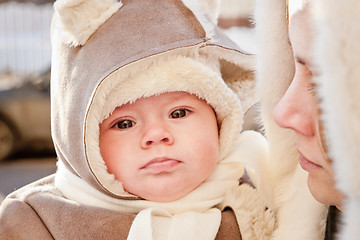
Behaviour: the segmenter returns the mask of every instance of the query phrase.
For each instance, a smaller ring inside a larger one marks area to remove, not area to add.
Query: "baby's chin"
[[[185,193],[176,195],[170,194],[153,194],[140,196],[138,195],[140,197],[144,199],[145,200],[155,202],[172,202],[180,199],[189,194],[190,192],[189,193]]]
[[[164,203],[167,202],[171,202],[176,201],[186,196],[191,193],[194,189],[190,189],[190,190],[174,192],[174,191],[171,192],[167,190],[159,191],[153,191],[145,193],[146,192],[138,193],[127,191],[128,192],[141,198],[148,201],[156,202],[160,202]]]

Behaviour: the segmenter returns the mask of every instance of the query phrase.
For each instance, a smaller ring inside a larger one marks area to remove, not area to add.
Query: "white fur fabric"
[[[192,239],[215,239],[221,222],[221,212],[218,208],[213,208],[203,213],[189,212],[182,213],[171,216],[166,210],[158,208],[150,208],[142,211],[135,218],[129,231],[128,240],[164,240],[171,239],[175,240]]]
[[[326,207],[316,201],[312,196],[307,186],[307,175],[298,164],[298,155],[296,150],[295,135],[289,130],[282,129],[275,124],[272,115],[273,109],[285,92],[292,79],[294,71],[294,65],[292,53],[288,37],[287,1],[279,0],[257,0],[256,5],[255,20],[256,24],[257,52],[257,94],[261,102],[261,118],[263,122],[265,134],[269,143],[269,157],[263,161],[247,163],[255,170],[254,181],[267,204],[275,211],[278,226],[273,238],[282,240],[295,239],[301,240],[306,239],[323,239],[326,215]]]
[[[314,80],[317,84],[317,91],[321,101],[320,105],[325,130],[324,131],[328,145],[329,154],[333,161],[333,167],[335,174],[337,186],[340,190],[344,192],[347,198],[344,203],[344,211],[342,220],[345,225],[340,227],[341,232],[338,239],[351,240],[360,238],[360,230],[359,226],[360,218],[360,163],[359,159],[360,155],[360,130],[359,126],[360,120],[360,70],[359,66],[360,62],[360,29],[358,25],[360,21],[360,2],[356,0],[346,0],[342,1],[328,0],[316,0],[312,10],[315,20],[317,33],[314,46],[314,53],[315,61],[320,73],[319,77]]]
[[[55,12],[60,20],[60,26],[57,26],[62,29],[58,32],[61,32],[62,41],[67,44],[74,46],[84,45],[90,37],[99,27],[101,25],[116,12],[119,10],[122,5],[121,1],[113,0],[57,0],[54,4]]]
[[[246,184],[244,184],[239,187],[232,190],[227,193],[223,202],[219,205],[221,209],[228,207],[232,208],[235,214],[238,224],[240,228],[242,240],[262,240],[271,239],[276,228],[276,222],[275,217],[273,212],[265,206],[264,202],[260,200],[257,190]]]

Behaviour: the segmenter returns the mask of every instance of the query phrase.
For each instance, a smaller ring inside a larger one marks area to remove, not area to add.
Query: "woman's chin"
[[[320,177],[322,176],[314,176],[313,174],[309,174],[308,179],[308,186],[313,197],[319,202],[324,204],[329,205],[341,206],[341,204],[343,196],[334,186],[334,181],[329,177],[323,176],[323,178]]]

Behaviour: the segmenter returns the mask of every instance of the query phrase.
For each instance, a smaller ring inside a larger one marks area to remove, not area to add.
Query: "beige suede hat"
[[[99,124],[118,106],[137,99],[167,92],[182,91],[188,92],[206,100],[215,109],[220,127],[220,161],[230,153],[241,130],[244,111],[254,102],[248,93],[254,84],[252,70],[254,57],[242,50],[217,28],[216,23],[219,1],[205,1],[185,0],[181,1],[129,0],[120,1],[112,0],[58,0],[55,4],[55,13],[52,26],[52,41],[53,47],[51,91],[52,103],[52,134],[58,156],[68,169],[102,192],[120,198],[132,199],[137,197],[124,191],[120,183],[107,170],[99,149]],[[238,96],[245,97],[242,101]]]

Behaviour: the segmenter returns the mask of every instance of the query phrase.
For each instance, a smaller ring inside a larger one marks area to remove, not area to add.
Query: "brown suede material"
[[[47,228],[32,207],[27,204],[16,199],[6,199],[2,204],[0,210],[0,239],[5,240],[14,240],[37,239],[45,240],[49,239],[53,239]]]
[[[126,239],[132,223],[135,217],[134,214],[116,212],[111,210],[77,204],[76,202],[64,200],[63,198],[47,193],[43,193],[39,194],[35,194],[27,199],[28,203],[32,205],[34,209],[43,220],[44,224],[48,227],[52,235],[56,239]]]
[[[37,192],[30,195],[23,201],[19,200],[20,195],[25,191],[41,185],[47,184],[52,185],[53,176],[50,176],[20,189],[8,196],[1,206],[0,211],[0,239],[35,240],[60,239],[58,240],[79,239],[126,239],[135,216],[134,214],[124,213],[96,207],[81,205],[73,201],[69,200],[50,192]],[[216,238],[217,240],[226,239],[241,239],[240,232],[235,216],[232,210],[228,208],[222,214],[221,224]]]
[[[234,213],[232,209],[228,208],[226,208],[222,213],[221,224],[219,230],[215,239],[218,240],[224,239],[229,240],[242,240],[241,235],[239,227]]]

